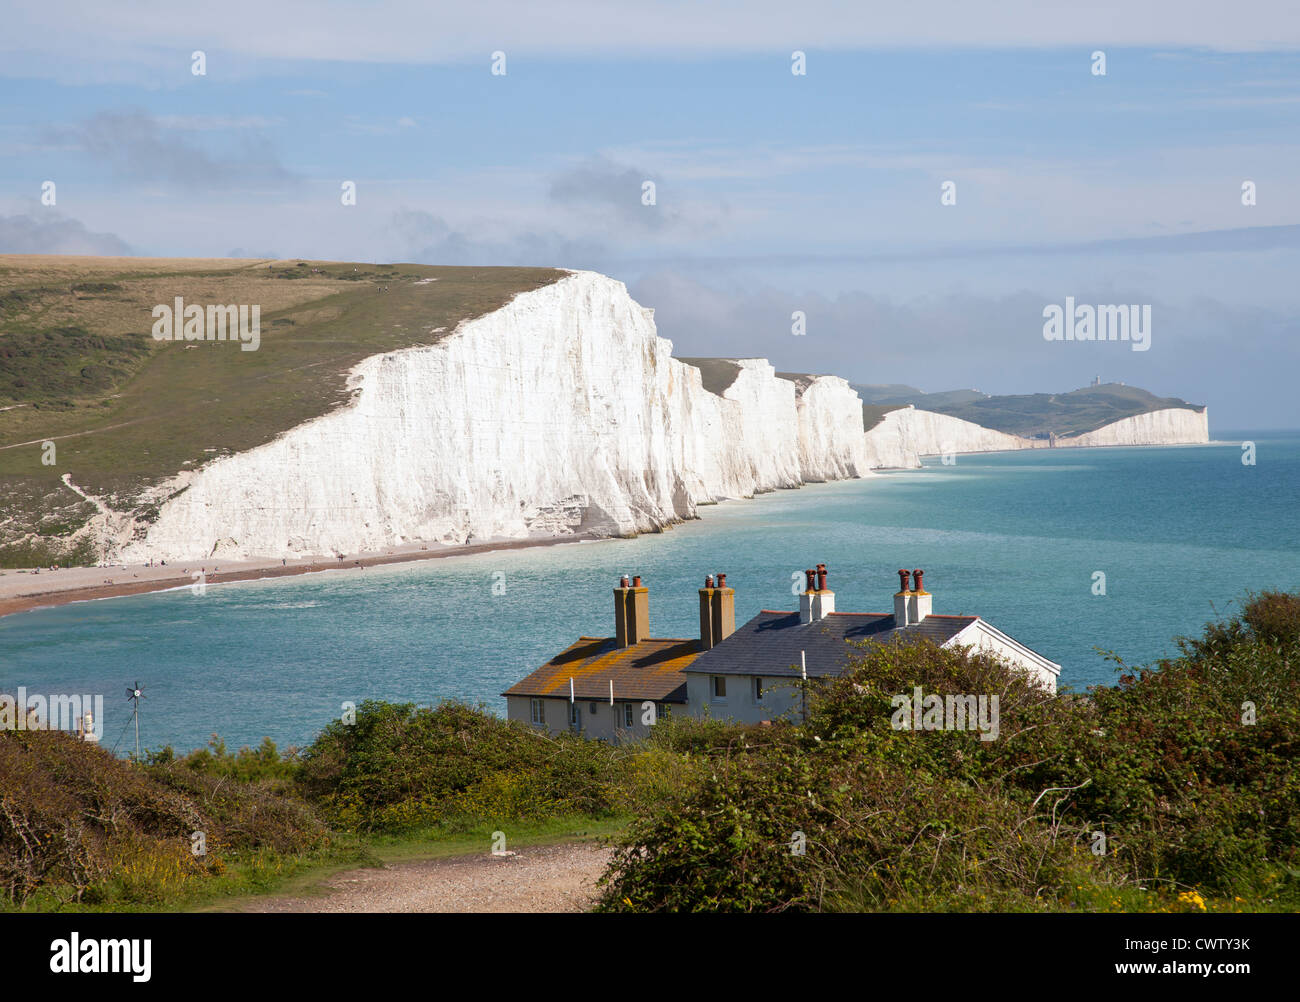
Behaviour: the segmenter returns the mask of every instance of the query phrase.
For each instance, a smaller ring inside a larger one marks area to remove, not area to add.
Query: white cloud
[[[0,216],[0,253],[15,254],[64,254],[123,256],[132,254],[131,248],[114,234],[91,232],[80,221],[64,215],[50,208],[38,207],[27,212],[9,216]]]
[[[76,124],[47,129],[46,141],[84,154],[134,183],[155,181],[188,189],[230,189],[252,186],[282,187],[298,179],[281,165],[269,142],[257,132],[241,136],[238,149],[211,152],[173,133],[224,127],[202,122],[222,121],[219,116],[181,116],[169,122],[139,110],[101,111]]]
[[[157,115],[154,120],[162,128],[190,131],[209,131],[270,128],[283,125],[284,120],[280,118],[254,115],[235,116],[229,115],[194,115]]]
[[[384,119],[370,120],[358,115],[345,115],[343,122],[344,128],[353,133],[367,135],[395,135],[401,130],[413,128],[417,126],[416,120],[408,116],[404,116],[397,119]]]
[[[1241,0],[1232,4],[1160,0],[1137,4],[1123,0],[1005,0],[993,5],[957,0],[920,0],[906,4],[845,5],[837,0],[750,0],[703,4],[690,0],[668,0],[634,5],[595,0],[556,0],[540,5],[525,0],[483,0],[471,5],[428,4],[425,0],[392,0],[363,7],[337,0],[229,0],[216,6],[179,5],[167,0],[106,5],[74,0],[22,0],[7,5],[0,61],[9,74],[84,79],[132,75],[158,86],[157,71],[170,67],[178,81],[189,74],[189,52],[202,47],[209,54],[209,75],[248,72],[239,57],[261,60],[414,63],[482,61],[485,74],[494,49],[523,56],[539,54],[608,57],[629,53],[721,58],[731,54],[770,52],[785,59],[794,48],[810,52],[810,72],[816,72],[816,50],[915,47],[1003,47],[1180,46],[1235,51],[1300,49],[1300,8],[1290,0]],[[511,62],[511,75],[525,72],[526,63]]]

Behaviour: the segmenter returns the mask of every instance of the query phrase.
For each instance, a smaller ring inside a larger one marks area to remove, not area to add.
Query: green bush
[[[155,904],[184,893],[187,885],[224,872],[228,864],[262,854],[297,854],[318,850],[327,843],[327,830],[304,803],[265,782],[235,782],[190,768],[178,761],[157,761],[148,768],[117,758],[104,749],[62,731],[7,731],[0,732],[0,898],[21,904],[38,891],[54,902],[115,900],[127,904]],[[198,856],[192,850],[194,832],[203,832],[207,853]]]
[[[625,752],[566,733],[554,737],[461,703],[446,702],[435,708],[367,701],[358,708],[355,724],[332,723],[303,754],[298,783],[332,825],[347,831],[400,831],[433,824],[539,819],[572,814],[599,816],[613,811]]]
[[[207,748],[195,750],[178,759],[170,744],[157,752],[146,753],[146,763],[152,767],[176,765],[197,773],[247,783],[259,781],[272,781],[281,789],[287,791],[295,784],[298,770],[297,751],[291,748],[283,756],[269,737],[265,737],[257,749],[242,748],[237,752],[230,752],[218,735],[213,734]]]
[[[1300,640],[1300,596],[1281,592],[1266,592],[1253,597],[1243,610],[1242,619],[1256,637],[1266,643],[1282,645],[1293,644]]]
[[[1007,666],[981,654],[920,644],[867,647],[850,671],[816,695],[806,725],[747,729],[656,736],[652,746],[691,749],[707,759],[679,777],[690,786],[671,797],[639,798],[643,810],[618,842],[599,905],[606,910],[1018,909],[1204,907],[1196,888],[1228,901],[1248,887],[1272,903],[1300,902],[1300,779],[1294,764],[1300,756],[1300,645],[1295,596],[1272,593],[1251,598],[1239,619],[1208,625],[1202,638],[1181,640],[1180,656],[1121,676],[1118,686],[1050,697]],[[916,686],[928,694],[997,694],[1000,736],[989,742],[970,732],[895,730],[890,699]]]

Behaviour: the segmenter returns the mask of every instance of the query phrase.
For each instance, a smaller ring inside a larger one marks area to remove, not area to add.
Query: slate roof
[[[699,656],[699,640],[648,639],[626,648],[617,648],[615,638],[583,637],[550,661],[504,692],[502,696],[517,696],[569,698],[569,678],[574,680],[574,695],[577,700],[608,701],[610,693],[610,679],[614,682],[614,700],[633,701],[650,700],[673,703],[686,703],[686,680],[682,670]]]
[[[901,628],[896,627],[893,614],[831,613],[819,621],[801,625],[799,613],[764,610],[737,630],[718,646],[700,655],[684,668],[685,672],[718,675],[750,675],[800,677],[800,651],[806,654],[807,673],[810,678],[836,676],[842,673],[849,658],[859,652],[853,643],[859,641],[889,642],[899,640],[927,639],[941,646],[979,618],[974,616],[929,615],[921,623]]]

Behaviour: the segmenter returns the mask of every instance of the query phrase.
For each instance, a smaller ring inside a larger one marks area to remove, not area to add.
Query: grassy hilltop
[[[143,489],[222,454],[245,451],[346,402],[345,373],[361,359],[374,354],[433,342],[462,321],[495,310],[517,294],[548,284],[564,274],[554,269],[445,267],[302,261],[117,258],[0,255],[0,567],[96,561],[94,541],[70,539],[96,511],[59,481],[66,472],[81,490],[104,499],[117,511],[134,508]],[[261,307],[261,347],[247,353],[231,342],[160,342],[152,339],[152,308],[180,296],[187,305],[247,304]],[[44,441],[55,442],[56,464],[41,463]]]

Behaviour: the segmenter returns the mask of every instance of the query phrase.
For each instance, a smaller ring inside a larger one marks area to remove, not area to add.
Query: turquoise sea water
[[[1171,637],[1193,631],[1251,589],[1300,588],[1300,434],[1260,433],[1232,435],[1232,444],[1200,447],[1046,451],[957,457],[955,464],[769,494],[754,500],[701,508],[702,519],[653,536],[469,556],[208,588],[201,598],[186,590],[48,608],[0,619],[0,692],[105,694],[105,745],[129,750],[127,685],[139,680],[147,693],[141,712],[142,746],[200,747],[216,732],[233,748],[269,737],[282,746],[304,744],[349,701],[376,698],[432,703],[447,697],[482,702],[504,714],[501,691],[581,635],[612,635],[612,589],[621,573],[640,574],[650,588],[651,635],[692,637],[698,629],[696,592],[706,574],[722,570],[735,588],[738,623],[762,609],[795,609],[791,574],[825,561],[840,611],[890,611],[898,567],[923,568],[936,613],[976,614],[1064,666],[1061,683],[1077,688],[1114,681],[1114,670],[1093,648],[1112,649],[1134,664],[1172,652]],[[1257,465],[1243,466],[1241,440],[1257,442]],[[1106,573],[1106,596],[1093,595],[1094,571]]]

